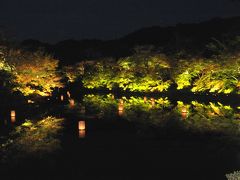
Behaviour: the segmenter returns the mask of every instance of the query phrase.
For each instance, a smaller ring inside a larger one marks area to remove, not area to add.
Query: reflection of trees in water
[[[154,106],[153,103],[153,98],[139,97],[129,97],[131,98],[122,97],[121,100],[122,104],[121,105],[123,110],[119,113],[123,118],[138,124],[142,124],[145,126],[150,126],[156,128],[170,129],[169,130],[173,131],[174,129],[184,131],[203,134],[224,134],[239,135],[239,114],[231,106],[227,106],[220,103],[215,103],[209,102],[209,104],[204,104],[194,101],[188,104],[178,101],[176,107],[166,98],[158,98],[154,99]],[[84,97],[84,102],[87,107],[92,110],[91,113],[101,113],[101,117],[105,118],[112,115],[116,115],[120,104],[118,100],[112,98],[112,95],[105,96],[93,95],[88,95]]]
[[[62,125],[63,119],[59,119],[54,117],[48,117],[36,122],[28,120],[24,123],[16,128],[12,133],[9,138],[5,143],[0,146],[0,152],[2,155],[0,160],[3,162],[17,162],[21,159],[30,157],[41,158],[43,155],[54,152],[60,148],[60,141],[57,137],[58,133],[62,129]]]

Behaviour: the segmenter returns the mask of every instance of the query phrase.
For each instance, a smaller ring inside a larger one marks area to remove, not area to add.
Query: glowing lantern
[[[118,109],[118,114],[121,116],[123,113],[124,109],[124,105],[123,104],[119,104]]]
[[[146,95],[144,98],[144,103],[146,103],[147,99]]]
[[[186,113],[182,113],[181,116],[182,114],[182,119],[186,119],[188,114]]]
[[[181,113],[182,117],[182,119],[186,119],[188,115],[188,111],[186,107],[182,107]]]
[[[113,101],[115,98],[113,94],[112,97]]]
[[[69,91],[67,91],[67,95],[70,99],[71,97],[71,95]]]
[[[123,104],[119,104],[118,109],[118,111],[123,111],[124,109],[124,105]]]
[[[153,98],[151,98],[151,106],[154,107],[155,105],[155,99]]]
[[[64,96],[62,95],[61,94],[60,100],[63,101],[64,100]]]
[[[11,117],[15,117],[16,115],[16,114],[15,110],[11,110]]]
[[[85,128],[85,121],[79,121],[78,126],[79,131],[84,130],[85,130],[86,126]]]
[[[16,122],[16,117],[15,116],[11,116],[11,122],[14,123]]]
[[[72,107],[76,104],[75,103],[74,99],[70,99],[69,101],[70,103],[70,107]]]
[[[85,121],[79,121],[78,124],[79,134],[79,138],[85,138],[86,133],[85,129],[86,129]]]

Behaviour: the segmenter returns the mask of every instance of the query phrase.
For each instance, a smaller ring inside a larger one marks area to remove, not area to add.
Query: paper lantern
[[[151,106],[154,107],[155,105],[155,99],[153,98],[151,98]]]
[[[75,103],[74,99],[70,99],[69,101],[70,105],[70,107],[72,107],[76,104]]]
[[[123,104],[119,104],[118,109],[118,113],[120,117],[123,113],[124,109],[124,105]]]
[[[86,126],[85,128],[85,121],[79,121],[78,126],[79,131],[84,130],[85,130]]]
[[[145,95],[144,99],[144,103],[148,102],[147,101],[147,97]]]
[[[182,119],[186,119],[188,115],[188,113],[182,113],[181,116],[182,114]]]
[[[16,115],[16,114],[15,110],[11,110],[11,117],[15,117]]]
[[[64,100],[64,96],[62,95],[61,94],[60,100],[63,101]]]
[[[85,129],[86,131],[86,126],[85,121],[79,121],[78,124],[79,134],[79,138],[85,138],[86,133]]]
[[[181,111],[182,119],[186,119],[188,115],[188,111],[186,107],[182,107]]]
[[[118,111],[123,111],[124,109],[124,105],[123,104],[119,104],[118,109]]]

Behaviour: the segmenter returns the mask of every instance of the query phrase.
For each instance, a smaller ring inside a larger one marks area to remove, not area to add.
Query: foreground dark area
[[[6,145],[7,149],[1,148],[1,174],[3,179],[44,179],[48,178],[59,179],[76,179],[80,178],[87,179],[226,179],[226,174],[239,170],[239,109],[239,104],[227,105],[217,102],[202,102],[198,100],[168,99],[167,97],[141,97],[137,96],[119,97],[112,94],[104,95],[86,95],[80,96],[74,95],[75,101],[63,100],[54,98],[47,102],[37,103],[16,107],[16,118],[14,122],[10,119],[1,125],[2,143]],[[6,142],[9,132],[18,131],[18,134],[10,134],[11,140],[7,146]],[[37,119],[33,121],[23,121],[25,118]],[[10,117],[3,112],[2,119]],[[37,120],[52,115],[42,120]],[[20,130],[18,125],[22,124]],[[29,112],[27,114],[20,111]]]

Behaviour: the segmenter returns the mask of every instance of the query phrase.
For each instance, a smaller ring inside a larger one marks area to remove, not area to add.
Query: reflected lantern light
[[[69,101],[70,105],[70,107],[72,107],[76,104],[75,103],[74,99],[70,99]]]

